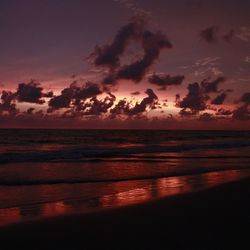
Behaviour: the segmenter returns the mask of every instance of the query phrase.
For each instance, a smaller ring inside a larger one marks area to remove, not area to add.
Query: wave
[[[93,159],[102,158],[117,158],[121,157],[126,158],[132,158],[136,157],[139,158],[138,154],[180,153],[182,152],[196,150],[207,150],[218,149],[223,150],[237,148],[250,147],[250,142],[222,142],[224,143],[198,144],[186,144],[166,146],[156,145],[152,145],[148,146],[120,148],[110,147],[82,147],[68,148],[59,150],[51,151],[36,151],[5,153],[0,154],[0,164],[15,162],[41,162],[70,160],[72,161]]]
[[[225,167],[223,168],[219,168],[193,169],[188,170],[184,171],[179,171],[171,172],[164,174],[146,175],[125,177],[98,179],[83,178],[63,179],[52,179],[48,180],[48,179],[37,180],[33,179],[33,180],[22,179],[0,180],[0,186],[24,186],[47,185],[69,184],[98,183],[118,182],[127,181],[131,181],[150,180],[173,177],[182,176],[186,176],[195,175],[213,172],[221,172],[231,170],[245,170],[249,169],[250,171],[250,167]]]

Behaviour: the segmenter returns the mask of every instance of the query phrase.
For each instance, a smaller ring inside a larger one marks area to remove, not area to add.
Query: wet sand
[[[156,249],[181,249],[185,250],[200,249],[198,250],[209,249],[213,250],[220,249],[250,249],[250,178],[239,181],[225,184],[205,190],[161,199],[153,200],[149,202],[115,209],[110,209],[88,214],[81,214],[67,215],[35,221],[25,222],[0,228],[0,240],[2,249],[66,249],[70,250],[79,249]]]

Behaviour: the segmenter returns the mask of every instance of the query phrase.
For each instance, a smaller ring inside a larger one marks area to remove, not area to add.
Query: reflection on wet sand
[[[113,182],[108,183],[88,184],[90,189],[92,187],[95,191],[95,196],[91,196],[82,198],[74,198],[74,194],[73,192],[70,200],[70,195],[64,200],[57,201],[38,204],[31,204],[18,207],[4,208],[0,209],[0,225],[4,225],[19,222],[25,220],[35,219],[61,215],[72,213],[86,213],[100,209],[107,208],[112,208],[134,204],[151,200],[151,199],[164,197],[195,191],[245,177],[250,175],[250,171],[234,170],[229,170],[231,171],[214,172],[198,175],[183,176],[145,180]],[[87,186],[83,184],[72,184],[70,185],[56,185],[55,187],[63,193],[68,190],[68,194],[73,191],[81,193]],[[40,188],[44,193],[49,192],[47,185],[41,185]]]
[[[18,222],[22,220],[23,218],[23,217],[20,212],[22,210],[18,207],[14,207],[16,208],[4,209],[0,209],[0,221],[1,225],[9,224]]]

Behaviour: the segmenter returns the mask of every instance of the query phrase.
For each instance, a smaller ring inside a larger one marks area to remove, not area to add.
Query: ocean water
[[[201,189],[250,176],[250,131],[162,131],[146,130],[142,131],[134,130],[59,130],[1,129],[0,134],[0,226],[11,223],[71,213],[90,212],[97,210],[117,207],[182,193],[195,191]]]

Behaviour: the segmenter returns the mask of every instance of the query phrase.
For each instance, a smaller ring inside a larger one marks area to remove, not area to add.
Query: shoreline
[[[249,249],[250,243],[248,239],[248,231],[244,229],[250,227],[250,178],[240,180],[224,184],[200,191],[162,198],[143,203],[85,214],[75,214],[60,216],[34,221],[29,221],[6,226],[0,228],[0,239],[2,244],[8,249],[14,249],[17,247],[24,247],[24,249],[144,249],[231,249],[231,247],[237,249]]]

